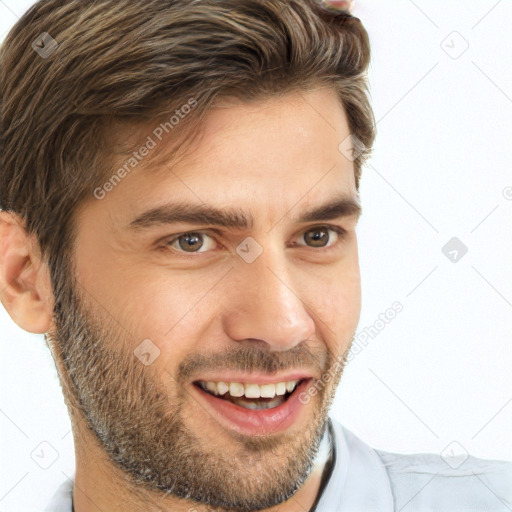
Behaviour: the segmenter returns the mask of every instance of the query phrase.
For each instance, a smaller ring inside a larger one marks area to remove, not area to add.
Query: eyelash
[[[332,225],[320,225],[309,228],[303,232],[301,236],[311,231],[319,230],[323,228],[329,231],[335,232],[338,236],[338,240],[332,245],[328,247],[319,247],[317,248],[305,245],[297,245],[300,247],[310,247],[318,252],[323,252],[335,249],[345,240],[347,234],[346,230],[338,226]],[[211,236],[207,231],[187,231],[174,236],[171,240],[165,241],[161,249],[166,250],[176,242],[183,236],[187,234],[197,234]],[[187,257],[197,257],[196,254],[203,254],[209,251],[197,252],[192,252],[188,253],[181,250],[173,249],[179,256]]]

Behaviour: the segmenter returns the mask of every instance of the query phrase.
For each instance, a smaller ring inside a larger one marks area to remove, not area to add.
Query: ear
[[[16,324],[23,329],[31,333],[44,333],[48,331],[52,323],[53,301],[53,293],[47,265],[41,261],[41,255],[38,244],[34,237],[29,235],[25,228],[25,224],[19,216],[12,212],[0,211],[0,299],[8,313]]]

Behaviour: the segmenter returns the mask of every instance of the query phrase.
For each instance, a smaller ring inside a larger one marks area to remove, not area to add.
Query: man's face
[[[111,459],[138,485],[218,506],[250,510],[266,508],[288,499],[309,475],[342,369],[333,363],[349,349],[359,319],[361,298],[356,232],[357,214],[324,214],[314,218],[298,220],[307,213],[335,200],[357,198],[352,162],[339,152],[338,146],[349,134],[346,117],[333,89],[320,89],[251,105],[227,103],[214,109],[207,118],[203,139],[176,166],[150,173],[140,165],[100,201],[92,197],[79,210],[74,276],[70,276],[69,294],[49,335],[64,360],[85,421]],[[253,222],[218,225],[198,216],[191,220],[166,223],[154,214],[130,226],[145,211],[173,204],[197,206],[219,209],[224,215],[237,209]],[[267,384],[263,387],[243,386],[244,392],[283,393],[283,383],[297,381],[294,392],[263,398],[228,398],[244,384]],[[221,382],[231,389],[221,396]]]

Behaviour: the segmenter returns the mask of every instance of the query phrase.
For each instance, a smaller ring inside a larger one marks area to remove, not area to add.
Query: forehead
[[[329,87],[311,91],[293,92],[279,97],[246,103],[231,99],[223,99],[209,112],[200,128],[200,137],[183,152],[178,160],[146,158],[105,196],[102,202],[118,219],[124,215],[123,224],[134,219],[133,214],[175,199],[183,203],[207,204],[219,207],[243,206],[245,211],[261,207],[267,215],[278,215],[280,210],[288,210],[298,203],[306,205],[325,204],[325,199],[337,196],[356,196],[353,163],[340,152],[338,145],[350,135],[346,115],[335,91]],[[163,154],[167,151],[163,146],[155,148]]]
[[[252,101],[248,103],[230,98],[221,99],[211,111],[202,127],[200,143],[190,155],[188,163],[192,164],[200,159],[204,162],[208,155],[214,155],[218,158],[211,162],[213,166],[222,156],[223,160],[232,161],[247,168],[255,167],[259,164],[280,164],[280,168],[287,169],[285,163],[300,155],[305,158],[304,163],[317,159],[319,150],[349,134],[348,122],[342,104],[333,88],[323,87],[312,91],[297,91],[288,93],[282,96]]]

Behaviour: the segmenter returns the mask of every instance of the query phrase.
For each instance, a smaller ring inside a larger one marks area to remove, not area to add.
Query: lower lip
[[[234,429],[243,434],[248,435],[262,435],[269,434],[285,430],[291,426],[297,419],[306,404],[302,404],[299,399],[301,393],[306,390],[311,379],[307,379],[298,386],[285,402],[278,406],[273,408],[257,410],[244,408],[224,399],[218,398],[204,391],[194,384],[193,387],[197,393],[201,397],[201,401],[206,403],[209,409],[214,411],[214,416],[220,424],[230,429]]]

